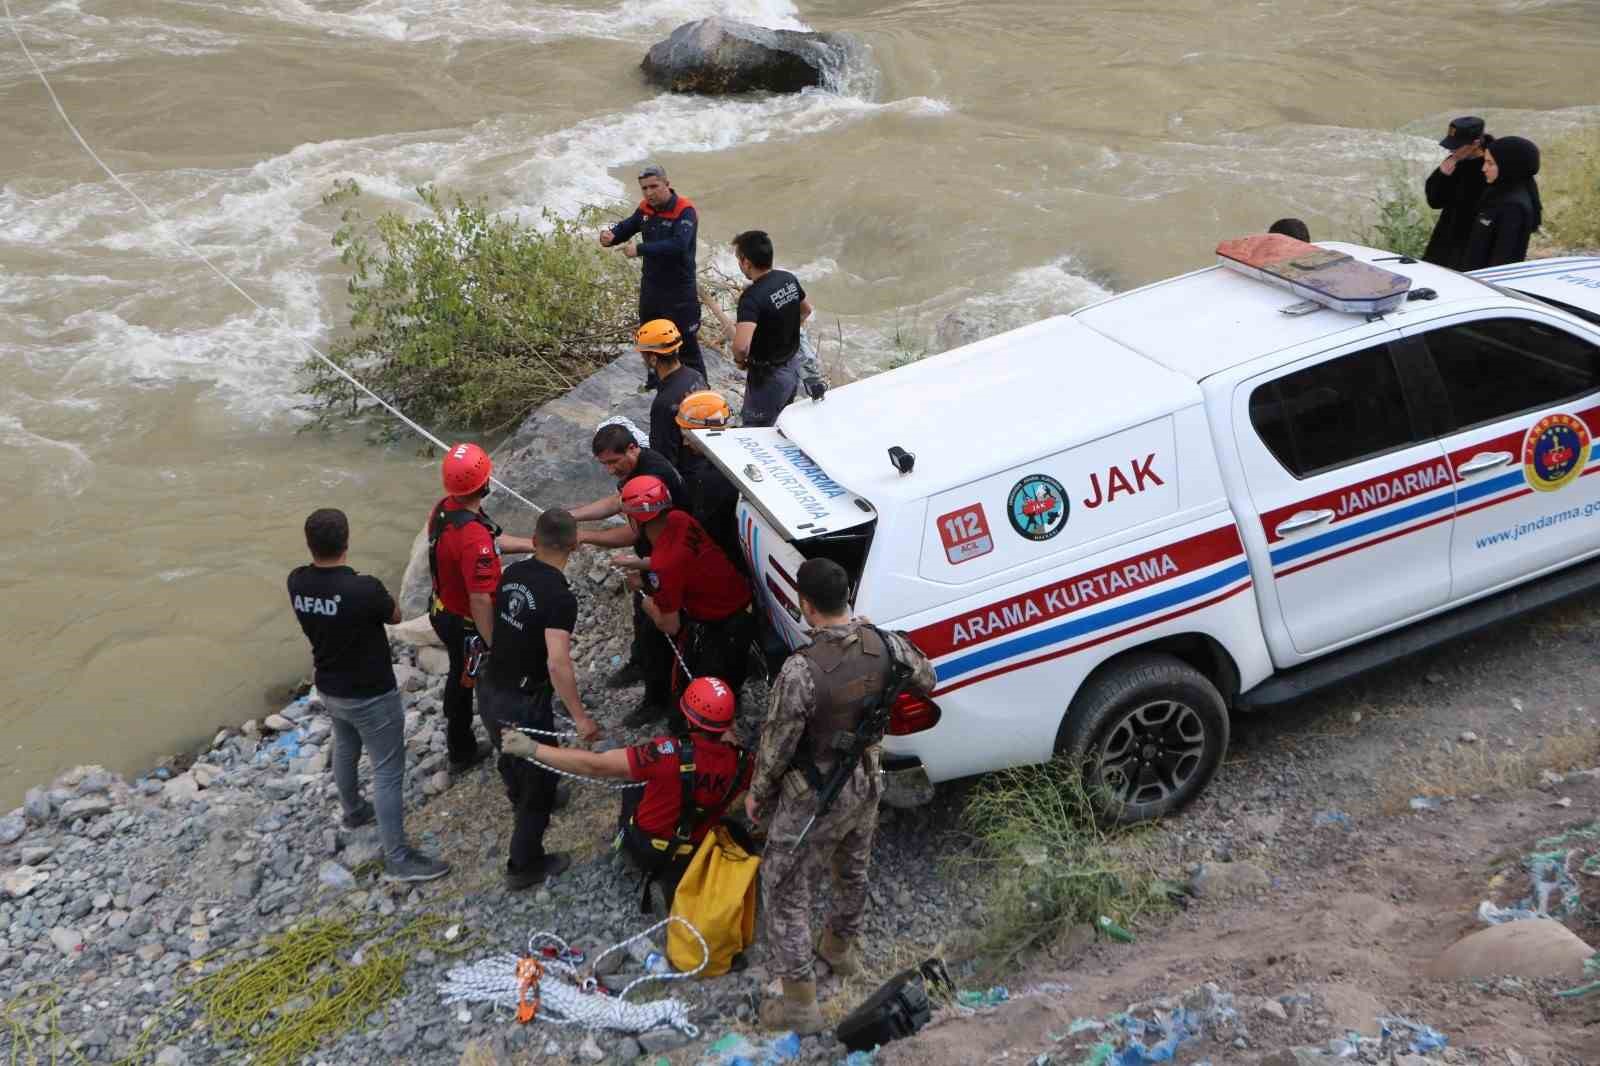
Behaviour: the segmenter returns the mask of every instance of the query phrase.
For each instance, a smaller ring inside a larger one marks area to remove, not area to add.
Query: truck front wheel
[[[1229,722],[1225,702],[1215,686],[1201,673],[1172,655],[1145,653],[1114,661],[1079,690],[1058,733],[1056,755],[1082,764],[1089,794],[1106,818],[1129,824],[1160,817],[1185,805],[1205,788],[1221,764],[1229,738]]]

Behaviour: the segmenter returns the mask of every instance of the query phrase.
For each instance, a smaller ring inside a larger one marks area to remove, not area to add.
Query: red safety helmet
[[[700,677],[689,683],[680,700],[680,708],[688,723],[695,728],[710,733],[721,733],[731,729],[734,720],[736,702],[734,693],[723,680],[713,677]]]
[[[452,446],[444,457],[441,470],[443,486],[447,493],[454,496],[468,496],[478,491],[489,481],[492,470],[492,462],[487,452],[477,444],[464,442]]]
[[[670,491],[662,479],[648,475],[640,475],[630,479],[622,486],[621,493],[622,512],[626,515],[645,520],[651,519],[671,508],[672,500]]]

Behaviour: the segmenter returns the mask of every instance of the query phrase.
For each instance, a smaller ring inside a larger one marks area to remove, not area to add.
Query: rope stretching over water
[[[69,116],[49,80],[27,45],[9,0],[0,0],[11,31],[35,75],[46,91],[57,114],[78,144],[108,178],[143,210],[163,237],[203,265],[224,284],[285,332],[292,341],[319,360],[350,385],[377,404],[409,429],[442,451],[448,451],[449,445],[366,386],[314,345],[295,334],[277,310],[263,305],[209,258],[181,235],[107,164],[87,141]],[[543,509],[498,479],[490,477],[491,483],[510,497],[525,505],[538,515]]]

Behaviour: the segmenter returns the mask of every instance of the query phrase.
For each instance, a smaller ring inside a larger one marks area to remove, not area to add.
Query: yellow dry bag
[[[715,977],[729,972],[733,958],[753,942],[756,910],[756,879],[760,859],[737,844],[727,828],[719,823],[708,831],[678,882],[670,913],[691,923],[704,939],[710,956],[700,977]],[[700,944],[677,922],[668,926],[667,957],[673,967],[681,972],[693,970],[703,958]]]

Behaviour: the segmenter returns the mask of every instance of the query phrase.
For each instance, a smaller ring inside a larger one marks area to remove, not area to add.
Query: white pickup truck
[[[741,535],[768,627],[792,648],[805,640],[793,575],[806,557],[831,556],[853,575],[855,612],[909,633],[938,667],[932,700],[905,698],[894,709],[883,763],[890,802],[921,802],[936,782],[1065,755],[1083,759],[1129,820],[1159,816],[1197,795],[1223,762],[1231,713],[1286,703],[1440,642],[1599,584],[1600,529],[1600,457],[1600,258],[1537,261],[1466,276],[1364,247],[1322,244],[1410,279],[1410,299],[1379,315],[1309,307],[1282,289],[1220,265],[1168,280],[831,391],[788,408],[776,428],[697,433],[701,446],[741,488]]]

